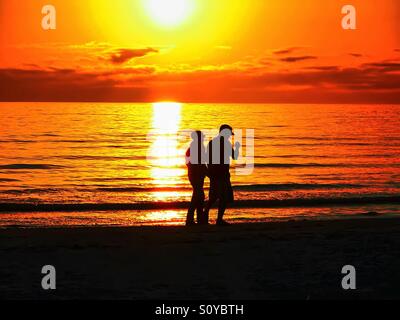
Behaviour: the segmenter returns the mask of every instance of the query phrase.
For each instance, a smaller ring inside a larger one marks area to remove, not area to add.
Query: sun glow
[[[153,184],[160,185],[164,185],[173,184],[181,179],[179,178],[186,172],[178,166],[183,163],[184,151],[178,149],[178,139],[177,135],[180,127],[182,105],[179,103],[169,102],[153,103],[153,129],[151,133],[153,142],[150,151],[151,174],[153,179]]]
[[[180,24],[190,16],[193,11],[194,7],[194,0],[144,0],[146,9],[149,16],[158,24],[162,26],[168,27],[172,27]]]

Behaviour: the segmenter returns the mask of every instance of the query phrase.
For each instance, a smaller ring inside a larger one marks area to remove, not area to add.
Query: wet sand
[[[380,217],[334,221],[299,221],[256,224],[240,224],[227,227],[214,226],[185,228],[181,227],[134,227],[23,229],[13,228],[0,230],[0,299],[229,299],[369,299],[400,298],[400,219]],[[48,264],[55,265],[57,272],[57,291],[45,291],[41,289],[41,267]],[[341,287],[341,270],[344,265],[354,265],[357,271],[357,291],[344,291]]]

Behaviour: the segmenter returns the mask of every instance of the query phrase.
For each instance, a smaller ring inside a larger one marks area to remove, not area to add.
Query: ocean
[[[185,151],[189,147],[191,130],[203,130],[207,136],[206,141],[212,138],[221,124],[228,123],[238,132],[242,132],[242,156],[231,170],[237,208],[227,210],[227,219],[236,222],[269,221],[276,219],[318,219],[370,214],[399,215],[400,183],[400,105],[318,105],[135,103],[0,103],[0,226],[108,225],[179,224],[184,221],[186,204],[190,200],[191,188],[186,176]],[[247,130],[254,130],[254,140],[247,139]]]

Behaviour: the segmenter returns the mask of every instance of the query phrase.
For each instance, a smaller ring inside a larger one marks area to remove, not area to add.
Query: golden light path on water
[[[149,154],[149,163],[151,167],[151,172],[152,184],[157,187],[177,182],[185,175],[185,169],[178,167],[184,162],[184,150],[178,149],[178,132],[180,128],[181,118],[182,104],[173,102],[161,102],[153,104],[153,115],[152,130],[149,136],[152,141]],[[173,192],[156,192],[151,193],[154,199],[160,201],[165,200],[174,194]]]

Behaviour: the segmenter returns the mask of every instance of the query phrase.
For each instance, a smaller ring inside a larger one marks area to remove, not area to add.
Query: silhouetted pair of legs
[[[218,209],[217,225],[225,225],[226,223],[223,219],[224,214],[227,207],[227,203],[225,199],[212,196],[204,208],[205,196],[203,186],[204,182],[204,178],[202,179],[192,179],[191,183],[193,188],[193,192],[187,215],[186,225],[190,226],[195,224],[194,215],[196,211],[197,221],[198,225],[205,225],[209,224],[209,212],[214,203],[219,200]]]
[[[224,214],[227,207],[227,204],[225,200],[223,199],[219,199],[218,210],[217,224],[220,225],[228,224],[223,220],[223,218]],[[202,224],[208,224],[209,216],[209,212],[211,208],[218,199],[219,198],[210,198],[205,207],[204,212],[204,223]]]
[[[218,208],[217,225],[228,225],[228,223],[223,220],[223,217],[228,204],[229,203],[233,202],[233,191],[230,180],[230,175],[228,171],[226,174],[220,175],[214,175],[210,176],[210,185],[209,200],[205,206],[204,215],[204,223],[208,224],[209,215],[209,211],[216,201],[219,201]]]
[[[193,192],[192,196],[187,215],[186,225],[194,225],[195,223],[194,215],[196,210],[197,222],[198,224],[202,224],[204,221],[204,210],[203,212],[205,196],[204,189],[204,177],[199,175],[189,175],[189,179],[193,188]]]
[[[210,185],[209,200],[204,208],[205,197],[204,190],[204,183],[205,175],[197,166],[189,169],[189,179],[193,189],[193,192],[187,215],[186,225],[190,226],[195,224],[194,214],[197,213],[197,223],[200,225],[207,225],[209,222],[209,211],[216,201],[219,201],[218,208],[217,225],[229,225],[223,219],[224,214],[228,204],[233,202],[233,190],[231,185],[229,173],[221,175],[210,176]]]

